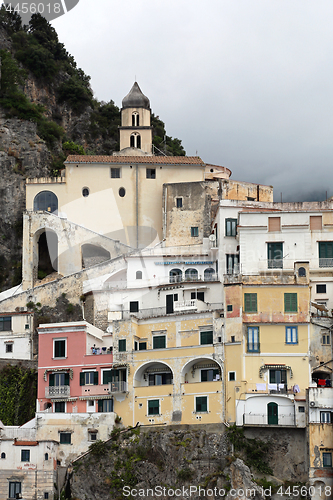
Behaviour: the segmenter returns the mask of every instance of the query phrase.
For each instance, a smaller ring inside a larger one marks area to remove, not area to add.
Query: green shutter
[[[82,372],[80,374],[80,386],[84,386],[85,384],[85,374],[86,373]]]
[[[205,332],[200,332],[200,341],[201,345],[204,345],[213,344],[213,333],[212,331],[209,331]]]
[[[65,386],[69,386],[70,385],[69,380],[69,373],[65,373],[64,376],[65,374],[64,379],[64,384]]]
[[[297,312],[297,293],[286,293],[284,294],[285,304],[285,312]]]
[[[163,336],[154,336],[153,339],[153,349],[162,349],[166,347],[166,338],[163,334]]]
[[[206,412],[207,410],[207,396],[203,396],[205,397],[196,397],[196,412]]]
[[[103,412],[103,400],[98,400],[98,412]]]
[[[49,385],[50,387],[54,386],[54,374],[50,374],[49,377]]]
[[[119,352],[125,352],[126,350],[126,339],[122,339],[118,341],[118,348]]]
[[[94,372],[94,385],[98,385],[98,372],[96,372],[98,371]]]
[[[257,294],[255,293],[245,293],[244,296],[244,306],[245,312],[257,312]]]
[[[159,400],[149,400],[148,403],[148,415],[158,415],[159,413]]]
[[[107,370],[103,371],[103,384],[107,384],[111,382],[111,370]]]

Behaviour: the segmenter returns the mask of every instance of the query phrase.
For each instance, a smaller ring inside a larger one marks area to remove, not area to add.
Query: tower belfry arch
[[[152,137],[151,114],[150,101],[142,92],[137,82],[135,82],[130,91],[124,98],[122,102],[121,114],[120,139],[120,154],[133,155],[152,155]]]

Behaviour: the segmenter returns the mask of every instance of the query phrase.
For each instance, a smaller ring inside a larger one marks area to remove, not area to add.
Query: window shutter
[[[64,384],[65,386],[69,386],[70,385],[69,382],[69,373],[65,373],[64,376]]]
[[[98,412],[103,412],[103,400],[98,400]]]
[[[322,228],[322,216],[310,216],[310,230],[321,230]]]
[[[250,294],[245,294],[245,311],[249,311],[250,309],[251,300],[250,299]]]
[[[50,374],[49,377],[49,385],[50,387],[54,386],[54,374]]]
[[[98,371],[94,372],[94,385],[98,385],[98,372],[96,372]]]
[[[268,217],[268,231],[270,232],[277,231],[281,231],[281,217]]]
[[[293,311],[297,311],[297,294],[293,294],[295,293],[291,294],[291,310]]]
[[[82,372],[80,374],[80,386],[84,386],[85,384],[85,374],[86,373]]]
[[[109,384],[107,383],[111,382],[111,370],[106,370],[108,371],[103,371],[103,384]]]

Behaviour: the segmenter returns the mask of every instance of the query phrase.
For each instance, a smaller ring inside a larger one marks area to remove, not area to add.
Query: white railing
[[[66,385],[67,386],[54,386],[46,387],[45,390],[45,397],[48,398],[56,397],[61,396],[70,396],[70,386]]]
[[[109,385],[109,392],[112,393],[128,392],[128,387],[127,382],[121,381],[116,381],[114,382],[110,382]]]
[[[287,414],[282,414],[278,415],[277,420],[278,418],[277,424],[273,424],[269,423],[268,416],[267,414],[254,414],[251,413],[247,414],[243,414],[243,425],[268,425],[291,426],[295,426],[295,417],[293,413]]]
[[[174,302],[174,311],[194,310],[198,309],[197,308],[197,303],[196,299],[190,299],[192,300],[178,301]]]

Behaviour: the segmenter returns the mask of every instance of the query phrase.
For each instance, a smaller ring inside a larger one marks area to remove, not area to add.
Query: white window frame
[[[88,429],[88,441],[91,442],[95,442],[97,441],[98,431],[89,431]],[[93,435],[95,436],[95,439],[91,439],[92,434]]]
[[[194,414],[208,414],[209,412],[209,399],[208,395],[204,394],[199,394],[194,397]],[[207,401],[207,409],[204,411],[198,411],[196,410],[197,404],[197,398],[201,397],[200,398],[206,397]]]
[[[161,410],[161,398],[151,398],[147,400],[147,417],[148,417],[152,418],[157,417],[162,415]],[[149,414],[149,401],[155,401],[158,400],[159,404],[159,413],[157,414]]]
[[[63,337],[65,338],[53,338],[53,359],[57,359],[55,360],[62,359],[67,359],[67,337]],[[65,356],[63,357],[55,357],[55,343],[58,341],[65,341]]]
[[[52,408],[52,413],[56,413],[63,414],[67,413],[67,402],[65,401],[53,401]],[[65,411],[63,412],[56,412],[55,409],[55,404],[59,402],[64,403],[65,407]]]
[[[326,423],[324,424],[332,423],[332,419],[331,412],[329,411],[320,411],[320,423]]]
[[[86,403],[86,407],[87,413],[95,413],[96,411],[96,404],[95,400],[87,400]],[[93,403],[92,405],[88,404],[92,402]]]

